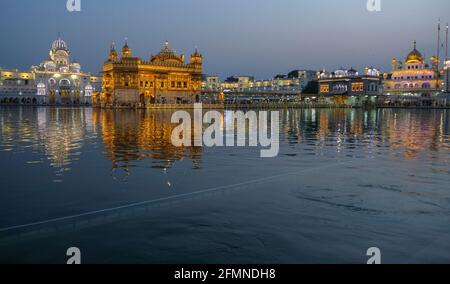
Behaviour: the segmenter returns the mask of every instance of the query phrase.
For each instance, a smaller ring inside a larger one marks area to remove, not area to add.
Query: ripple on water
[[[450,195],[448,189],[450,169],[450,127],[448,110],[414,110],[281,110],[280,155],[273,159],[261,159],[257,148],[231,148],[173,147],[170,134],[175,126],[170,122],[172,111],[162,110],[104,110],[77,108],[0,108],[0,169],[2,183],[10,190],[0,191],[0,224],[13,225],[66,216],[192,192],[201,189],[218,187],[303,170],[296,175],[284,176],[275,181],[242,186],[240,191],[230,191],[228,195],[203,196],[199,202],[188,199],[184,203],[171,206],[157,217],[146,216],[145,230],[153,230],[164,240],[171,238],[174,247],[183,244],[190,230],[196,229],[216,238],[209,241],[196,234],[195,241],[207,243],[210,250],[235,254],[246,245],[238,239],[258,240],[251,251],[262,250],[267,259],[282,255],[291,259],[301,259],[301,252],[326,247],[333,251],[340,248],[332,238],[351,244],[360,244],[376,236],[381,245],[404,243],[416,249],[422,235],[437,238],[448,230]],[[290,243],[283,253],[273,251],[271,239]],[[100,247],[104,244],[102,234],[90,234]],[[141,233],[143,222],[136,222],[130,229]],[[215,232],[227,233],[230,238],[225,241]],[[173,224],[177,213],[181,221]],[[134,243],[125,237],[123,242]]]

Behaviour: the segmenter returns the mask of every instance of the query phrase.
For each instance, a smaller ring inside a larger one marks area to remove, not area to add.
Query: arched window
[[[37,86],[37,95],[40,96],[45,96],[46,94],[46,88],[45,84],[41,83],[40,82]]]
[[[63,79],[61,79],[59,83],[60,86],[70,86],[71,83],[69,82],[71,81],[65,78]]]
[[[88,97],[92,97],[94,89],[92,86],[93,85],[88,84],[85,88],[85,96]]]
[[[56,80],[54,78],[50,78],[49,81],[49,85],[51,86],[55,86],[56,84]]]

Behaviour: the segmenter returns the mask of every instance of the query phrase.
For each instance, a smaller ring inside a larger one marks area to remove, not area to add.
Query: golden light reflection
[[[104,151],[104,155],[112,164],[112,169],[123,169],[128,172],[135,167],[149,167],[159,169],[169,169],[178,161],[189,159],[192,168],[201,169],[204,152],[203,147],[176,147],[172,145],[171,138],[172,131],[178,125],[170,123],[174,110],[106,110],[85,108],[1,108],[0,113],[0,152],[16,154],[33,153],[25,163],[32,165],[37,164],[47,164],[61,172],[76,168],[94,151]],[[299,147],[296,154],[303,155],[302,148],[313,146],[317,153],[339,153],[362,156],[377,153],[382,157],[388,156],[396,158],[420,160],[424,155],[449,162],[450,144],[450,114],[448,110],[412,110],[390,109],[367,110],[357,109],[302,109],[300,110],[281,110],[281,142],[294,147]]]
[[[188,158],[192,160],[192,167],[196,169],[201,168],[201,147],[177,147],[173,146],[171,141],[172,133],[177,124],[171,124],[172,110],[161,110],[157,111],[143,110],[106,110],[94,109],[93,120],[101,125],[102,138],[107,157],[113,162],[113,167],[128,168],[133,165],[135,161],[148,159],[152,161],[152,168],[170,168],[176,161]]]
[[[313,110],[296,110],[297,114],[282,115],[284,124],[285,135],[290,142],[295,141],[299,143],[311,142],[315,140],[318,147],[335,147],[335,152],[341,152],[343,147],[349,149],[358,148],[359,152],[364,153],[364,148],[380,151],[385,150],[389,151],[389,155],[409,159],[419,159],[422,153],[437,153],[441,151],[446,154],[442,157],[449,159],[448,152],[450,145],[450,119],[448,110],[424,110],[420,111],[383,109],[376,110],[348,109],[339,109],[333,110],[327,109]]]

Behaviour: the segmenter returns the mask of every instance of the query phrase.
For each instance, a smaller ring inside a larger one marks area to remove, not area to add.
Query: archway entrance
[[[56,104],[56,101],[55,92],[56,91],[52,90],[50,91],[49,92],[48,101],[50,105],[52,105]]]
[[[71,102],[70,95],[68,90],[62,90],[60,91],[61,99],[61,103],[64,104],[70,104]]]
[[[145,94],[140,94],[139,99],[140,104],[143,106],[145,106]]]

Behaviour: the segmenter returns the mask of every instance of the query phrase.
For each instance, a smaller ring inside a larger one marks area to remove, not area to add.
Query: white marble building
[[[33,66],[32,71],[35,75],[35,79],[37,90],[37,96],[43,96],[48,104],[67,105],[72,105],[91,104],[93,92],[99,89],[101,80],[97,77],[81,71],[81,65],[75,61],[71,61],[69,49],[65,41],[59,38],[52,43],[48,59],[44,61],[38,66]]]
[[[81,71],[81,65],[77,62],[71,60],[69,49],[65,41],[59,37],[52,44],[48,59],[44,61],[38,66],[32,66],[31,71],[5,70],[0,69],[0,103],[7,104],[37,104],[60,105],[90,105],[92,102],[92,96],[94,92],[101,90],[101,78]]]

